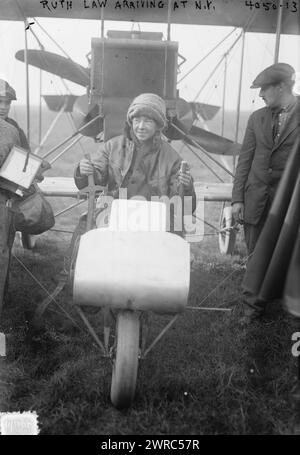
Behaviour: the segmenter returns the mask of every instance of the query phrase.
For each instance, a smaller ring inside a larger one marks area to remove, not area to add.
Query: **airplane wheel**
[[[140,321],[139,313],[129,310],[123,310],[118,312],[117,316],[116,335],[116,353],[113,365],[111,389],[111,401],[116,408],[120,409],[129,407],[133,400],[135,394],[138,366],[139,343]]]
[[[228,231],[224,231],[219,233],[219,249],[221,254],[233,254],[234,250],[235,242],[236,238],[236,234],[235,230],[230,230]],[[234,224],[232,213],[232,206],[228,206],[224,207],[223,211],[220,225],[220,229],[229,228],[233,226]]]
[[[23,248],[26,249],[31,250],[35,247],[37,238],[35,237],[37,236],[28,235],[30,234],[21,233],[21,243]]]

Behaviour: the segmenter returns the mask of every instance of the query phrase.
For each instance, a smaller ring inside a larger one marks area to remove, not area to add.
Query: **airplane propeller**
[[[82,66],[69,59],[58,54],[42,50],[28,49],[27,52],[27,60],[29,64],[50,73],[73,82],[81,86],[86,87],[89,85],[90,79],[90,73],[89,69]],[[19,50],[15,55],[16,59],[22,62],[25,62],[25,50]]]
[[[210,153],[226,155],[237,155],[240,150],[240,145],[230,140],[212,133],[194,125],[194,121],[200,117],[204,120],[208,120],[214,117],[218,111],[220,107],[197,102],[188,102],[184,99],[178,98],[176,104],[176,116],[171,120],[177,128],[170,125],[164,133],[171,140],[179,140],[184,138],[188,142],[193,145],[184,135],[188,135],[193,140]],[[29,49],[27,52],[27,60],[29,64],[38,68],[87,88],[90,83],[90,69],[82,66],[67,58],[57,54],[42,50]],[[50,110],[60,110],[65,102],[67,112],[73,111],[77,114],[74,120],[78,129],[100,113],[98,104],[89,104],[88,94],[76,97],[75,95],[64,95],[60,96],[52,95],[43,96]],[[120,99],[104,98],[104,105],[105,118],[109,120],[110,126],[105,135],[107,140],[115,135],[121,134],[125,115],[130,102],[129,98]],[[98,136],[104,128],[104,119],[100,119],[82,131],[82,134],[92,137]],[[15,55],[16,59],[25,63],[25,50],[19,50]],[[183,130],[184,137],[178,130]]]

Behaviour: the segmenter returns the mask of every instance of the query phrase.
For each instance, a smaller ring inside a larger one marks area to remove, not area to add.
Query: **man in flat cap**
[[[9,267],[11,249],[14,239],[15,231],[13,225],[13,213],[12,208],[15,197],[13,193],[6,186],[2,180],[0,183],[0,317],[3,304],[4,295],[7,284],[7,279]],[[26,136],[16,122],[8,117],[9,112],[12,100],[16,100],[16,94],[14,89],[5,81],[0,78],[0,168],[14,145],[18,145],[28,150],[29,146]]]
[[[256,244],[265,222],[279,182],[288,158],[296,139],[300,133],[300,97],[293,94],[293,88],[295,80],[295,72],[292,66],[285,63],[276,63],[267,68],[258,75],[250,88],[260,88],[259,96],[264,100],[266,106],[252,113],[248,122],[234,180],[232,196],[233,215],[236,221],[244,224],[245,239],[249,257],[253,252]],[[263,313],[264,309],[254,297],[247,295],[244,300],[248,305],[247,313],[249,321],[260,317]]]

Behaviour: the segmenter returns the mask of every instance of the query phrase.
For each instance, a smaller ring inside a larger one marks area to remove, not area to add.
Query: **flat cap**
[[[257,75],[256,79],[253,82],[250,88],[259,88],[263,86],[272,85],[282,82],[291,82],[295,81],[295,72],[294,68],[290,65],[285,63],[277,63],[270,66]]]
[[[11,100],[16,100],[16,94],[15,90],[5,81],[6,80],[0,79],[0,97],[5,97]]]

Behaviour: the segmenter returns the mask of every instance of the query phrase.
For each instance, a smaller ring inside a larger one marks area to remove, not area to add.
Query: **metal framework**
[[[238,99],[238,112],[236,124],[236,140],[238,135],[240,109],[244,52],[246,27],[223,56],[214,69],[212,75],[225,59],[225,68],[227,72],[227,59],[230,52],[242,36],[242,45]],[[82,130],[103,116],[100,102],[100,114],[86,124],[43,155],[43,158],[47,158],[73,138],[75,140],[54,158],[53,157],[52,163],[59,158],[71,148],[76,142],[80,140],[80,134]],[[30,28],[27,19],[24,19],[25,31],[25,62],[26,80],[27,102],[27,135],[30,140],[30,112],[29,107],[30,103],[29,92],[28,48],[27,43],[27,33]],[[107,350],[97,335],[86,317],[80,307],[75,307],[78,313],[97,345],[104,355],[108,356]],[[38,316],[41,316],[52,301],[57,303],[55,298],[63,289],[66,282],[66,276],[63,276],[56,290],[51,295],[49,294],[38,310]],[[235,175],[216,160],[198,144],[195,140],[191,140],[184,132],[173,123],[172,126],[185,137],[190,140],[195,147],[203,152],[205,156],[211,160],[233,178]],[[143,359],[157,343],[169,328],[174,324],[178,317],[176,314],[167,325],[163,329],[146,350],[142,354]],[[279,8],[277,26],[275,50],[275,61],[278,61],[279,48],[280,42],[280,34],[282,18],[282,8]],[[38,150],[39,150],[47,138],[63,111],[63,107],[58,114],[55,120],[51,125],[48,132],[40,144]],[[168,40],[170,40],[171,18],[171,0],[168,0],[168,25],[167,34]],[[187,307],[188,309],[209,311],[213,310],[230,312],[232,310],[228,309],[197,307]],[[220,45],[220,43],[213,49],[184,76],[178,82],[180,82]],[[101,8],[101,36],[104,37],[104,8]],[[84,201],[80,201],[55,214],[58,216],[83,202]],[[225,107],[226,71],[224,77],[223,111]],[[207,168],[221,181],[223,180],[214,172],[212,168]],[[222,134],[224,131],[224,115],[223,113],[222,124]],[[208,81],[207,79],[197,95],[199,95]],[[226,36],[222,42],[232,34],[234,30]],[[96,194],[89,192],[90,199]],[[233,169],[235,169],[235,156],[233,162]],[[204,161],[197,155],[196,155],[202,163]],[[40,81],[40,90],[43,85]],[[210,225],[214,229],[218,229],[214,226]],[[284,0],[280,0],[281,5]]]

